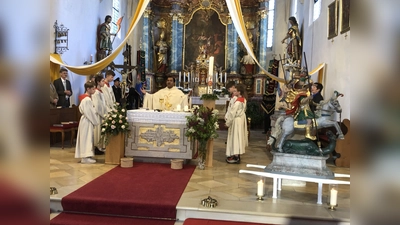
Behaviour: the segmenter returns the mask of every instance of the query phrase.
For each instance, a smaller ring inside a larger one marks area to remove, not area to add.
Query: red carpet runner
[[[64,212],[68,212],[84,214],[99,214],[113,216],[127,216],[151,218],[155,218],[176,219],[176,206],[196,166],[185,165],[182,170],[172,170],[169,164],[135,163],[132,168],[125,168],[117,167],[106,173],[67,196],[62,199],[62,204]],[[70,214],[63,213],[51,220],[51,224],[63,224],[58,221]],[[75,215],[76,218],[82,215]]]

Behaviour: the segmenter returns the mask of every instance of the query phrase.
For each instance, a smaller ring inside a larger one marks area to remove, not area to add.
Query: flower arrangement
[[[108,144],[108,138],[112,135],[117,135],[121,132],[126,134],[129,130],[129,124],[127,120],[126,113],[126,109],[122,107],[119,103],[116,102],[112,111],[111,111],[105,116],[105,120],[102,122],[101,129],[101,136],[102,138],[105,142],[105,144]]]
[[[209,107],[199,106],[194,106],[193,112],[191,116],[186,116],[187,121],[186,124],[188,129],[185,134],[188,137],[193,140],[198,140],[200,145],[199,146],[199,155],[200,161],[198,162],[204,164],[206,157],[206,150],[207,141],[212,138],[217,138],[218,134],[216,130],[219,128],[218,121],[218,110],[207,108]]]

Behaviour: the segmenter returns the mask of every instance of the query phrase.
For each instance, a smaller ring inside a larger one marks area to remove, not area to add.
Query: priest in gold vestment
[[[182,91],[175,87],[175,79],[172,77],[168,77],[166,82],[167,86],[153,94],[148,94],[145,90],[141,90],[144,95],[143,108],[152,109],[157,109],[171,111],[178,109],[176,108],[184,109],[188,104],[188,95],[185,95]]]

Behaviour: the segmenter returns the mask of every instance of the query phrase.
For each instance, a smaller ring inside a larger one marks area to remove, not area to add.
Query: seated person
[[[161,89],[154,94],[148,94],[142,87],[141,91],[144,95],[143,104],[143,108],[154,109],[169,110],[173,110],[177,108],[177,105],[181,105],[181,109],[188,105],[188,95],[185,95],[182,91],[175,87],[175,79],[172,77],[167,77],[167,82],[166,80],[167,87]]]

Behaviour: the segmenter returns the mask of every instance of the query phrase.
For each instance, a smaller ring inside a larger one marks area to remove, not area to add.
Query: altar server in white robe
[[[100,151],[104,151],[105,146],[103,141],[102,143],[101,140],[101,125],[107,114],[107,110],[104,95],[101,88],[105,85],[105,80],[102,75],[96,75],[95,80],[96,88],[95,92],[92,96],[92,100],[99,118],[99,123],[98,125],[94,127],[94,146],[98,148]]]
[[[167,85],[168,86],[158,91],[154,94],[151,94],[147,93],[144,89],[140,89],[144,95],[143,106],[143,108],[152,109],[156,109],[167,110],[166,103],[172,104],[171,105],[169,110],[173,110],[177,109],[177,106],[180,105],[180,108],[183,109],[187,106],[188,106],[188,95],[185,95],[182,91],[175,87],[175,79],[172,77],[168,77],[166,83]],[[162,99],[161,103],[160,99]]]
[[[86,91],[84,96],[79,105],[79,110],[82,115],[79,124],[77,137],[75,154],[75,158],[81,158],[81,163],[87,164],[88,163],[94,163],[97,161],[93,159],[94,153],[94,148],[93,150],[94,142],[94,126],[99,125],[99,117],[96,112],[95,107],[91,98],[91,97],[95,92],[95,86],[93,82],[89,81],[85,83],[84,87]]]
[[[247,125],[246,121],[247,121],[245,112],[246,112],[247,101],[245,97],[246,97],[246,88],[243,84],[239,84],[235,86],[236,89],[233,94],[237,97],[233,104],[228,110],[225,116],[226,124],[228,128],[228,133],[226,151],[227,158],[226,161],[228,163],[240,163],[240,155],[245,153],[245,149],[248,145]]]
[[[105,84],[101,89],[103,93],[107,109],[107,112],[110,112],[114,107],[115,102],[116,102],[112,87],[110,84],[114,79],[115,73],[111,70],[107,70],[105,76]]]

